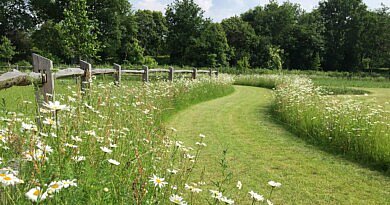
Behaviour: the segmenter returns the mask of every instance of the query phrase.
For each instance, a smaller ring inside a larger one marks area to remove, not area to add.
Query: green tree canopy
[[[96,55],[99,49],[100,44],[97,40],[97,29],[94,22],[88,18],[88,13],[86,0],[74,0],[69,3],[69,7],[64,11],[64,19],[62,23],[61,21],[61,26],[64,32],[64,38],[65,44],[67,48],[67,53],[68,57],[78,60],[83,59],[90,60],[97,57]]]
[[[0,51],[0,59],[5,60],[8,64],[12,58],[16,53],[15,51],[15,47],[12,45],[10,40],[4,36],[1,38]]]
[[[144,49],[146,55],[157,56],[164,53],[165,46],[165,42],[168,31],[167,24],[165,17],[163,16],[161,12],[157,11],[142,10],[138,10],[135,14],[137,25],[138,32],[137,33],[137,38],[140,44]]]

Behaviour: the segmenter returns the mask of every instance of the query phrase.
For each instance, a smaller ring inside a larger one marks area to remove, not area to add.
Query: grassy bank
[[[50,104],[42,107],[39,115],[22,105],[34,107],[31,97],[15,92],[22,88],[7,91],[7,95],[1,95],[8,102],[0,113],[0,163],[0,177],[3,188],[0,194],[0,204],[29,204],[33,201],[46,204],[167,204],[173,194],[180,194],[196,160],[196,155],[202,147],[191,149],[178,145],[170,137],[173,132],[161,128],[160,120],[172,114],[172,110],[181,109],[194,103],[232,92],[231,81],[223,76],[218,80],[207,78],[194,81],[181,80],[174,83],[160,82],[145,84],[116,86],[112,84],[95,82],[85,96],[81,94],[77,86],[66,82],[64,87],[59,86],[55,98],[60,104]],[[30,95],[32,87],[22,91]],[[37,115],[41,123],[37,124]],[[172,189],[173,185],[180,188]],[[199,101],[192,101],[195,97]],[[177,175],[172,173],[178,171]]]

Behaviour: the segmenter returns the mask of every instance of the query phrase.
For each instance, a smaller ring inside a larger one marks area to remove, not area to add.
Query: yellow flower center
[[[59,188],[59,185],[58,184],[54,184],[50,187],[55,189]]]
[[[7,177],[2,178],[7,181],[13,180],[12,179],[12,178],[7,176]]]
[[[34,196],[39,196],[40,192],[40,190],[35,190],[33,193]]]
[[[5,177],[6,175],[7,174],[0,173],[0,177]]]
[[[162,181],[160,179],[156,179],[156,181],[159,185]]]

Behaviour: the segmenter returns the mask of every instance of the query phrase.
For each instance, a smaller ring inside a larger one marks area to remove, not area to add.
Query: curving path
[[[199,104],[182,111],[171,118],[167,125],[177,129],[177,139],[184,141],[186,145],[191,145],[198,141],[198,136],[201,132],[206,135],[205,141],[208,146],[202,151],[200,161],[197,166],[197,174],[205,167],[205,179],[213,179],[220,175],[218,161],[221,157],[223,149],[228,149],[229,168],[234,172],[233,183],[241,179],[245,193],[251,190],[267,195],[269,188],[265,185],[270,179],[283,183],[282,188],[274,193],[272,198],[275,204],[390,204],[390,179],[381,173],[370,170],[331,154],[322,151],[315,147],[311,146],[287,131],[280,125],[274,122],[268,112],[272,98],[270,90],[260,88],[239,86],[235,86],[236,91],[228,96]]]

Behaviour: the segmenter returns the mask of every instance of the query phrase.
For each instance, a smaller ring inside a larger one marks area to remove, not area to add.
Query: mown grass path
[[[329,153],[320,150],[316,147],[310,145],[292,134],[280,125],[276,123],[268,113],[272,98],[270,90],[252,87],[235,86],[236,91],[231,95],[196,105],[180,112],[171,118],[167,125],[177,129],[177,139],[185,142],[187,146],[192,145],[199,140],[198,136],[200,132],[206,135],[205,141],[208,145],[201,153],[200,161],[197,165],[197,174],[205,167],[205,180],[209,181],[216,178],[220,175],[220,168],[218,162],[224,149],[228,149],[229,168],[233,171],[234,175],[232,182],[234,188],[236,180],[241,180],[243,184],[243,192],[249,198],[248,191],[253,190],[267,196],[269,189],[266,184],[270,180],[281,182],[283,186],[273,194],[273,203],[278,204],[390,204],[390,179],[382,173],[373,171]],[[194,180],[198,179],[195,175]]]

